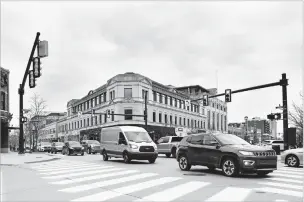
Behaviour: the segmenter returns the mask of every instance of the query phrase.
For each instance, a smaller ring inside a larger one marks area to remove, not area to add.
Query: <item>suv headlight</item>
[[[129,147],[133,149],[137,149],[138,147],[138,146],[133,144],[129,144]]]
[[[254,156],[254,153],[253,152],[245,151],[239,151],[239,153],[243,154],[241,155],[250,156]]]

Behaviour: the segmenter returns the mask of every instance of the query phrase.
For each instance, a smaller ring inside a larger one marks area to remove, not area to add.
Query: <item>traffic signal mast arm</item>
[[[141,117],[145,117],[145,115],[140,115],[126,114],[112,114],[113,113],[109,114],[112,115],[127,116],[134,116]],[[109,115],[107,113],[103,113],[95,112],[97,113],[93,113],[95,115]],[[87,115],[91,115],[92,113],[91,112],[85,112],[87,113],[82,113],[82,115],[87,114]]]

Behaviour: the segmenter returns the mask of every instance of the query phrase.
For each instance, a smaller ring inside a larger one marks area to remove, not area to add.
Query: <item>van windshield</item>
[[[135,143],[144,142],[148,142],[148,143],[152,142],[152,141],[149,135],[147,134],[149,133],[143,132],[125,132],[126,138],[127,136],[128,141],[137,142]]]

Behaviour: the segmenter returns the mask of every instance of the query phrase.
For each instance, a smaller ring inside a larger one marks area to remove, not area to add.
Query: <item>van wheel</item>
[[[130,163],[131,160],[128,155],[127,152],[124,152],[123,154],[123,158],[125,163]]]
[[[166,156],[168,159],[171,155],[172,154],[166,154]]]
[[[108,161],[108,156],[106,151],[104,150],[102,154],[103,155],[103,159],[104,161]]]
[[[222,171],[225,176],[231,177],[235,176],[239,173],[239,169],[237,164],[236,164],[234,159],[232,158],[228,158],[224,159],[224,160],[222,164]]]

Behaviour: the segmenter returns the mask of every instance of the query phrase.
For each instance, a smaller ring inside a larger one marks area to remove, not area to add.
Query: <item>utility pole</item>
[[[149,92],[145,92],[145,128],[147,131],[147,120],[148,116],[147,109],[147,93]]]
[[[284,150],[288,150],[288,117],[287,99],[287,90],[288,80],[286,78],[286,74],[284,73],[283,72],[282,77],[281,83],[282,89],[283,107],[283,128],[284,134],[283,132],[284,142]]]

